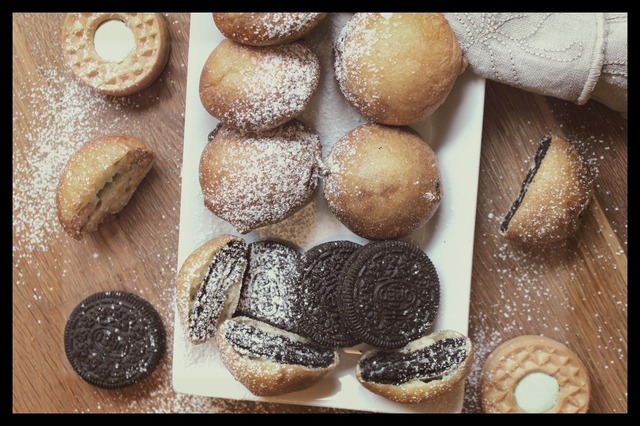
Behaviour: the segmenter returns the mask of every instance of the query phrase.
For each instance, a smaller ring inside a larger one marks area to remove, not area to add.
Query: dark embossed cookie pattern
[[[355,334],[364,342],[376,347],[389,349],[401,347],[430,331],[438,311],[440,295],[439,279],[435,267],[423,250],[413,244],[401,241],[380,241],[369,243],[353,254],[344,273],[344,282],[338,304],[341,314]]]
[[[345,263],[354,252],[363,246],[352,241],[331,241],[313,247],[304,254],[300,285],[301,301],[300,306],[302,323],[304,324],[304,334],[316,343],[326,346],[336,348],[353,346],[359,342],[358,338],[349,332],[349,327],[340,315],[337,299],[340,293],[343,279],[342,271]]]
[[[81,378],[93,385],[104,388],[120,388],[137,383],[148,376],[155,370],[165,351],[165,331],[161,318],[153,306],[144,299],[131,293],[110,291],[93,294],[82,301],[72,312],[66,324],[64,336],[64,343],[66,355],[71,365]]]

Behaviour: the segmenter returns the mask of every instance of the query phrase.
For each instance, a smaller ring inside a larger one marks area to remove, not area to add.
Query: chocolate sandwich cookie
[[[301,278],[299,285],[301,296],[299,307],[301,313],[300,319],[304,325],[304,334],[316,343],[333,348],[348,347],[359,343],[359,339],[350,332],[347,324],[341,317],[338,305],[343,278],[342,271],[345,264],[352,254],[362,246],[354,242],[348,241],[331,241],[313,247],[304,254]]]
[[[294,307],[297,302],[298,296],[297,285],[300,268],[300,254],[294,247],[277,241],[269,240],[252,242],[248,247],[248,259],[241,290],[239,302],[234,316],[244,316],[262,321],[291,332],[300,332],[300,322],[296,316]]]
[[[363,342],[379,348],[398,348],[424,335],[430,330],[438,311],[440,292],[438,275],[432,262],[423,250],[413,244],[401,241],[380,241],[369,243],[354,253],[344,271],[344,279],[338,304],[342,316],[351,331]]]
[[[72,366],[82,379],[95,386],[106,388],[120,388],[137,383],[148,376],[155,370],[165,351],[165,330],[160,316],[151,304],[135,294],[124,292],[110,291],[93,294],[81,302],[72,312],[66,324],[64,336],[65,353]]]

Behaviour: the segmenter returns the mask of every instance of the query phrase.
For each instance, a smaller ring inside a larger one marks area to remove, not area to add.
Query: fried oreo
[[[95,293],[82,301],[72,312],[66,324],[64,336],[65,353],[71,365],[81,378],[95,386],[103,388],[121,388],[140,382],[154,371],[164,354],[166,337],[161,317],[152,305],[144,299],[132,293],[112,291]]]
[[[349,331],[349,327],[341,317],[338,305],[343,278],[342,271],[345,264],[352,254],[363,246],[354,242],[348,241],[331,241],[313,247],[304,254],[301,278],[299,284],[299,289],[301,296],[299,307],[301,313],[300,318],[304,326],[304,334],[313,341],[324,346],[336,348],[352,346],[359,343],[359,339]]]
[[[361,384],[370,391],[393,401],[403,403],[419,403],[429,401],[455,390],[463,384],[473,365],[474,353],[473,344],[467,336],[453,330],[443,330],[425,336],[411,342],[402,348],[390,350],[376,349],[366,351],[356,365],[356,377]]]
[[[262,321],[290,332],[300,332],[300,322],[296,315],[294,308],[298,299],[297,283],[300,270],[300,255],[294,247],[274,240],[264,240],[251,243],[248,247],[248,255],[247,268],[244,275],[238,306],[233,316],[244,316]]]
[[[423,250],[413,244],[401,241],[379,241],[369,243],[354,253],[343,272],[344,278],[338,303],[340,314],[353,334],[363,342],[379,348],[391,349],[401,347],[429,332],[438,312],[440,295],[439,279],[435,267]]]

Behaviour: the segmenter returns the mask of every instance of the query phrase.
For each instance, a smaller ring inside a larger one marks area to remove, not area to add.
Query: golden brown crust
[[[457,39],[444,16],[438,13],[356,13],[343,29],[336,45],[335,72],[341,91],[352,106],[371,121],[392,125],[407,125],[421,121],[429,116],[445,101],[457,78],[465,69],[467,64]]]
[[[204,197],[205,206],[214,214],[230,223],[241,233],[246,233],[254,229],[281,221],[295,213],[309,201],[314,192],[319,180],[319,166],[322,148],[319,137],[299,121],[294,119],[280,127],[262,133],[243,133],[224,125],[218,127],[203,150],[199,166],[199,181]]]
[[[398,385],[375,383],[363,380],[360,370],[360,363],[356,369],[356,377],[362,385],[371,391],[395,402],[404,403],[422,403],[434,400],[449,394],[454,398],[455,391],[468,375],[471,370],[473,364],[474,352],[473,345],[470,339],[459,333],[451,330],[442,330],[412,342],[400,350],[405,350],[413,345],[417,349],[421,348],[435,341],[450,337],[455,338],[464,337],[468,343],[467,357],[455,370],[441,379],[425,382],[418,380],[414,380]],[[379,350],[373,350],[364,354],[363,357],[375,354]]]
[[[65,61],[78,78],[101,93],[116,96],[127,96],[140,91],[152,84],[162,72],[169,58],[170,44],[169,34],[164,19],[160,13],[125,13],[112,12],[108,13],[68,13],[63,24],[62,41]],[[101,24],[110,20],[118,20],[124,22],[133,33],[136,45],[130,54],[121,62],[110,61],[101,57],[95,49],[94,40],[96,31]]]
[[[216,335],[217,346],[224,364],[230,373],[253,394],[259,396],[276,396],[306,389],[316,384],[334,369],[339,364],[339,358],[337,354],[335,363],[325,368],[312,368],[300,365],[286,364],[281,364],[274,361],[260,359],[253,357],[244,356],[234,349],[230,343],[224,338],[225,322],[218,329]],[[229,321],[247,321],[258,325],[258,321],[242,317],[236,317]],[[274,332],[293,336],[293,334],[271,327],[266,327]],[[300,340],[306,340],[300,336],[296,336]]]
[[[576,354],[563,344],[548,337],[532,335],[523,335],[502,343],[489,356],[483,366],[481,386],[483,409],[487,413],[521,413],[526,412],[517,404],[515,396],[515,388],[519,381],[529,373],[538,372],[546,373],[556,379],[560,388],[558,398],[554,406],[546,412],[551,413],[586,413],[589,407],[590,391],[590,383],[586,367]]]
[[[442,196],[441,176],[437,156],[426,142],[414,131],[408,127],[395,127],[369,123],[358,127],[342,138],[336,143],[327,157],[324,193],[330,209],[345,226],[358,235],[368,239],[394,239],[404,236],[427,222],[439,207]]]
[[[320,63],[316,54],[302,41],[267,47],[256,47],[244,45],[225,39],[211,53],[203,66],[199,83],[199,92],[202,105],[213,116],[228,125],[242,131],[265,131],[281,125],[302,113],[307,106],[317,89],[320,76]]]
[[[65,231],[75,239],[82,239],[86,234],[96,231],[100,224],[111,219],[124,208],[141,182],[152,167],[155,157],[153,150],[143,142],[129,135],[113,134],[99,137],[88,142],[72,155],[65,167],[59,181],[56,193],[56,201],[58,218]]]
[[[326,17],[327,13],[212,13],[215,24],[224,36],[239,43],[257,46],[267,46],[288,43],[298,40],[308,33],[321,21]]]
[[[526,244],[548,244],[567,239],[573,236],[579,227],[581,216],[588,206],[593,194],[595,179],[595,172],[586,161],[576,145],[559,136],[553,135],[549,147],[525,193],[524,197],[513,215],[501,229],[501,234],[508,239]]]
[[[241,238],[233,235],[225,234],[213,238],[203,244],[191,253],[184,261],[177,275],[176,292],[176,302],[179,319],[186,336],[190,337],[188,332],[189,328],[189,320],[194,299],[203,280],[205,274],[215,255],[226,245],[233,241],[245,241]],[[191,339],[192,343],[197,344],[202,343],[204,340]],[[234,289],[231,291],[239,291],[239,289]]]

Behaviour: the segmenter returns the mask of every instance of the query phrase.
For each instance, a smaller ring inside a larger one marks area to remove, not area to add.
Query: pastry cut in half
[[[534,163],[529,170],[521,187],[520,192],[500,225],[500,234],[508,239],[527,244],[548,244],[568,239],[574,235],[579,226],[581,217],[588,206],[593,194],[596,175],[596,170],[585,158],[578,144],[557,136],[545,136],[540,143],[536,153]]]

